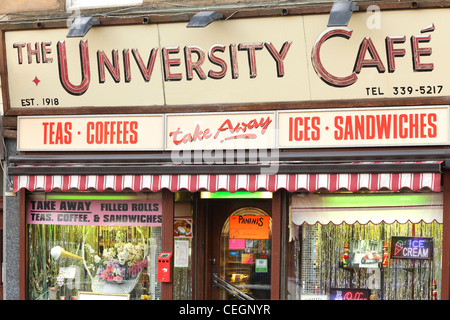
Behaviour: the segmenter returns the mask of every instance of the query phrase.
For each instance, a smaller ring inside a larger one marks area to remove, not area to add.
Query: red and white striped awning
[[[416,192],[425,188],[439,193],[441,186],[441,173],[365,173],[343,174],[338,174],[287,174],[265,175],[248,174],[234,175],[215,175],[211,174],[205,175],[18,175],[14,176],[14,193],[24,188],[30,191],[44,191],[49,192],[54,190],[69,191],[77,190],[82,191],[94,190],[101,191],[111,190],[119,192],[128,189],[135,192],[146,191],[158,192],[163,189],[167,189],[173,192],[184,190],[192,192],[203,191],[215,192],[221,190],[232,192],[243,190],[252,192],[265,190],[273,192],[282,189],[292,192],[303,190],[313,192],[323,189],[333,192],[340,190],[347,190],[353,192],[363,189],[372,191],[385,190],[397,191],[406,188]]]

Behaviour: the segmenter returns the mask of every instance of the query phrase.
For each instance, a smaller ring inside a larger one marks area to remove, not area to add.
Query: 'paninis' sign
[[[247,216],[230,216],[229,223],[229,239],[269,239],[270,227],[269,229],[270,220],[270,216]]]
[[[446,40],[450,22],[448,9],[381,12],[380,28],[368,28],[366,13],[354,13],[348,27],[326,28],[327,15],[314,15],[218,21],[206,28],[193,30],[185,27],[185,23],[93,27],[84,38],[66,38],[67,29],[9,31],[4,34],[8,73],[9,93],[9,108],[50,108],[92,106],[141,106],[227,103],[242,103],[377,98],[445,96],[450,93],[446,80],[450,70]]]

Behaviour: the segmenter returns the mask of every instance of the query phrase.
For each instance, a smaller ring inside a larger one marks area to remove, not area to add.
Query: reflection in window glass
[[[97,292],[109,294],[130,294],[130,299],[160,299],[160,286],[157,280],[156,262],[161,246],[161,227],[96,227],[53,225],[30,225],[28,234],[29,244],[28,252],[29,256],[29,299],[69,299],[77,297],[78,291]],[[65,278],[57,279],[62,274]]]
[[[226,221],[222,229],[220,247],[220,277],[228,283],[243,293],[249,295],[255,299],[270,299],[271,283],[270,267],[271,257],[271,240],[272,238],[271,219],[264,211],[253,208],[243,208],[233,213]],[[230,237],[233,232],[230,228],[230,220],[234,217],[249,217],[250,221],[245,224],[255,236],[238,238]],[[221,289],[221,299],[234,299],[234,297]],[[251,223],[254,221],[260,221],[260,223]]]
[[[288,299],[312,299],[317,296],[328,300],[331,291],[335,288],[369,289],[372,300],[432,300],[433,282],[438,284],[437,292],[439,300],[440,293],[439,286],[441,279],[442,236],[443,224],[433,219],[425,218],[427,214],[431,215],[442,209],[441,197],[436,203],[432,202],[419,204],[407,197],[396,199],[397,204],[384,202],[376,205],[375,199],[366,199],[361,195],[357,205],[353,206],[351,202],[337,206],[335,200],[331,201],[335,207],[331,209],[330,207],[318,209],[314,201],[309,201],[309,207],[302,207],[303,212],[311,218],[314,210],[317,217],[325,211],[340,220],[344,215],[358,217],[361,213],[370,211],[375,221],[377,214],[390,210],[390,218],[394,220],[388,223],[384,221],[359,223],[358,221],[351,223],[340,221],[336,223],[326,220],[322,222],[297,224],[291,223],[291,241],[289,245],[289,273],[286,286]],[[392,236],[431,238],[433,243],[432,259],[393,259],[391,256]],[[403,204],[396,214],[392,207],[399,206],[398,202],[404,200],[413,201],[411,206]],[[426,221],[413,218],[414,210],[419,207]],[[384,268],[382,262],[384,244],[388,255],[388,263]],[[343,257],[346,244],[348,248],[348,267],[344,267]],[[400,221],[400,212],[415,221]],[[299,215],[294,211],[292,220],[301,221]]]
[[[130,299],[160,299],[161,295],[160,285],[157,280],[157,259],[161,249],[161,221],[162,217],[160,196],[156,195],[130,194],[114,194],[109,197],[103,194],[72,194],[30,194],[27,204],[28,300],[52,300],[77,299],[79,292],[91,292],[104,295],[126,295]]]

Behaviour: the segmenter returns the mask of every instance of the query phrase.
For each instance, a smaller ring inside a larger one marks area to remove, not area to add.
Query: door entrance
[[[217,300],[232,300],[239,299],[243,300],[264,299],[270,299],[271,285],[271,242],[272,238],[271,207],[272,201],[262,199],[254,200],[229,200],[205,200],[207,250],[205,260],[206,264],[205,283],[208,288],[205,288],[205,298]]]

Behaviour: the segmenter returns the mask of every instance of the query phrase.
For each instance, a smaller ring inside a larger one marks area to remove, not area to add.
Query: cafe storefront
[[[66,38],[67,28],[2,29],[4,37],[2,82],[6,116],[17,117],[17,140],[8,140],[8,173],[11,184],[4,214],[19,216],[19,249],[20,299],[43,300],[105,298],[143,300],[208,299],[284,299],[301,300],[322,299],[429,300],[450,298],[448,226],[448,191],[449,89],[445,80],[450,71],[445,40],[450,11],[446,9],[384,11],[381,28],[368,28],[365,13],[354,13],[348,27],[326,27],[328,15],[318,14],[217,21],[203,29],[188,29],[184,23],[98,25],[81,38]]]

